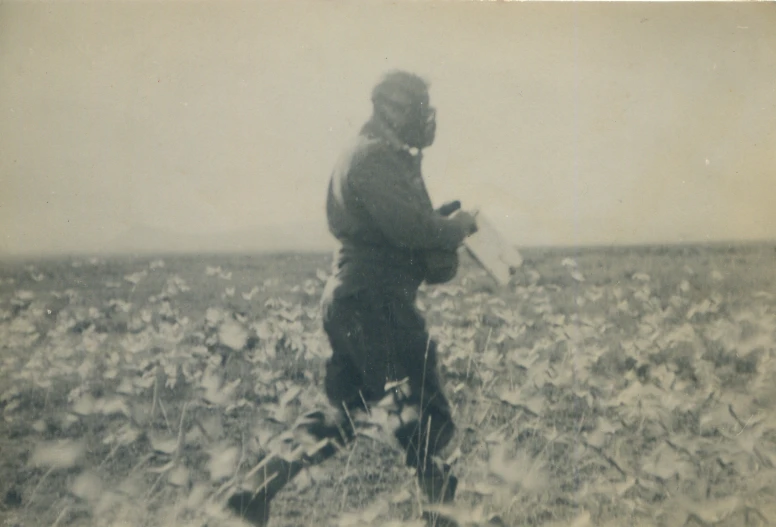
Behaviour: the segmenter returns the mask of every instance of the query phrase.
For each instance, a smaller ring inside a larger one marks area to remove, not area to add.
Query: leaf
[[[223,397],[220,391],[222,380],[221,376],[211,370],[206,370],[201,379],[200,383],[200,387],[204,389],[205,392],[203,397],[208,401],[217,404],[226,402]]]
[[[536,394],[532,396],[525,396],[521,390],[504,390],[499,393],[500,400],[513,406],[521,408],[537,416],[541,415],[543,411],[545,403],[545,398],[540,394]]]
[[[73,481],[70,486],[70,492],[77,497],[88,502],[96,502],[102,494],[103,490],[103,483],[97,474],[91,471],[85,471],[78,475]]]
[[[239,400],[228,405],[224,408],[225,413],[231,413],[238,409],[246,407],[250,407],[253,403],[244,398]]]
[[[190,473],[189,469],[184,466],[180,465],[172,469],[168,474],[168,481],[173,485],[179,487],[186,487],[190,480]]]
[[[156,376],[151,372],[147,372],[144,376],[135,378],[134,383],[135,387],[146,390],[153,386],[156,381]]]
[[[94,506],[94,515],[97,517],[101,517],[112,513],[121,507],[122,503],[125,503],[126,498],[120,494],[120,493],[108,490],[108,491],[103,492],[99,500]]]
[[[271,339],[274,333],[271,325],[268,320],[263,320],[255,325],[253,329],[254,329],[258,338],[264,341]]]
[[[205,321],[206,325],[210,327],[214,327],[218,325],[225,317],[224,313],[220,310],[212,307],[208,307],[205,313]]]
[[[109,398],[102,398],[95,401],[95,409],[100,413],[104,415],[111,415],[120,414],[129,417],[131,414],[131,410],[123,398],[117,397],[111,397]]]
[[[20,396],[21,392],[18,388],[11,388],[3,393],[0,397],[0,402],[6,403]]]
[[[196,483],[193,487],[185,502],[187,508],[194,510],[198,509],[206,500],[209,493],[209,486],[205,483]]]
[[[657,447],[642,465],[642,470],[646,473],[664,480],[668,480],[678,476],[683,480],[688,479],[693,471],[694,467],[679,456],[677,452],[670,447],[664,443]]]
[[[69,430],[71,426],[80,421],[75,415],[69,413],[62,416],[59,420],[59,425],[63,431]]]
[[[35,298],[35,294],[33,292],[26,290],[18,290],[14,295],[14,299],[24,302],[30,302]]]
[[[225,273],[219,265],[214,267],[210,266],[206,266],[206,272],[205,270],[207,276],[217,276],[222,279],[227,280],[231,280],[232,274],[231,272]]]
[[[617,397],[613,400],[614,406],[635,406],[638,402],[649,401],[658,401],[666,394],[654,385],[649,383],[645,384],[636,381],[631,383],[628,387],[621,391]]]
[[[161,453],[170,455],[177,451],[178,445],[178,441],[176,437],[160,437],[153,434],[149,434],[149,438],[152,448],[156,451]]]
[[[494,447],[489,457],[488,468],[489,472],[510,486],[518,488],[526,492],[540,492],[549,486],[549,475],[544,464],[534,459],[526,451],[521,451],[514,457],[507,456],[505,444],[501,443]]]
[[[48,428],[44,420],[40,419],[32,423],[31,427],[33,430],[39,433],[44,433],[47,429]]]
[[[592,523],[591,515],[588,511],[584,511],[578,515],[571,523],[568,527],[587,527],[593,524]]]
[[[603,447],[606,443],[608,439],[616,433],[617,429],[612,423],[604,418],[599,418],[597,424],[596,429],[589,434],[586,439],[587,444],[594,447],[599,448]]]
[[[256,425],[253,429],[253,436],[258,442],[261,448],[267,448],[267,447],[272,439],[276,434],[276,432],[264,426],[260,425]]]
[[[124,276],[124,280],[133,284],[134,285],[138,285],[147,275],[147,271],[143,271]]]
[[[467,492],[479,495],[480,496],[491,496],[499,494],[505,490],[502,486],[498,486],[479,481],[469,484],[459,483],[458,487],[460,492]]]
[[[254,296],[260,292],[260,290],[258,287],[254,286],[248,293],[242,293],[242,297],[247,301],[251,301]]]
[[[412,500],[413,496],[411,492],[406,489],[402,489],[393,495],[390,499],[390,503],[394,504],[398,504],[407,502]]]
[[[210,475],[212,481],[218,481],[231,476],[235,471],[240,453],[240,451],[236,446],[222,445],[211,450],[207,469]]]
[[[10,330],[14,333],[28,335],[32,335],[37,333],[36,327],[34,323],[26,319],[21,318],[17,318],[11,323]]]
[[[279,403],[281,407],[285,407],[298,397],[302,393],[302,388],[298,386],[292,386],[286,391],[280,399]]]
[[[546,527],[588,527],[593,525],[591,516],[589,512],[585,510],[578,514],[574,519],[569,522],[567,521],[554,521],[550,523],[542,524]]]
[[[316,295],[317,291],[317,287],[316,283],[310,280],[309,280],[307,281],[306,281],[303,288],[303,292],[308,296],[312,296]]]
[[[309,488],[311,488],[314,483],[311,475],[309,470],[303,470],[294,478],[293,483],[294,488],[297,492],[301,492]]]
[[[199,421],[207,435],[212,440],[217,440],[221,438],[224,433],[223,417],[220,413],[214,412],[214,413],[205,417]]]
[[[96,413],[97,404],[95,398],[87,394],[77,400],[73,406],[72,410],[75,414],[84,416],[91,415]]]
[[[135,442],[141,435],[140,431],[128,424],[124,424],[115,434],[108,434],[103,440],[103,444],[111,444],[116,443],[120,445],[127,446]]]
[[[630,476],[628,476],[625,481],[620,482],[614,485],[614,490],[617,496],[622,496],[636,484],[636,479]]]
[[[550,324],[557,326],[564,326],[566,322],[566,316],[561,314],[555,315],[547,314],[542,318]]]
[[[339,519],[338,524],[341,527],[353,527],[370,526],[375,525],[375,521],[378,517],[387,513],[389,505],[387,501],[379,500],[367,508],[356,513],[346,513]]]
[[[229,319],[220,326],[218,337],[221,344],[236,351],[242,350],[246,345],[249,336],[246,328],[241,324],[235,320]]]
[[[700,417],[699,423],[701,430],[708,431],[713,430],[728,435],[734,435],[740,432],[741,426],[735,418],[730,412],[730,406],[726,404],[715,404],[713,407],[703,412]]]
[[[57,440],[59,441],[43,442],[37,445],[30,459],[30,465],[37,467],[44,467],[56,469],[65,469],[74,467],[80,462],[86,451],[85,445],[82,441],[64,440]]]
[[[425,512],[436,513],[443,517],[449,518],[455,521],[463,527],[467,527],[484,525],[488,525],[489,518],[484,512],[484,507],[481,503],[475,507],[469,506],[463,504],[455,505],[449,505],[445,504],[441,505],[431,504],[424,507]]]
[[[650,372],[650,377],[658,382],[660,387],[665,390],[670,390],[676,378],[675,374],[667,368],[665,364],[661,364],[655,368],[652,368]]]
[[[724,521],[743,507],[743,499],[738,496],[729,496],[725,498],[718,498],[712,501],[694,502],[687,500],[680,499],[676,505],[678,509],[682,510],[688,519],[693,518],[701,520],[705,525],[714,525]]]
[[[147,469],[148,472],[156,474],[163,474],[168,472],[173,469],[175,465],[175,461],[170,461],[165,464],[160,466],[155,467],[151,467]]]

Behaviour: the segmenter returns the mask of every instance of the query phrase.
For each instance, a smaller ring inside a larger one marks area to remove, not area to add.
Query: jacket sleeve
[[[454,251],[461,243],[466,235],[456,223],[444,217],[429,206],[423,191],[414,187],[398,165],[383,156],[373,155],[362,159],[353,169],[349,181],[355,200],[370,216],[379,230],[383,233],[390,242],[399,247],[412,250],[437,250]]]

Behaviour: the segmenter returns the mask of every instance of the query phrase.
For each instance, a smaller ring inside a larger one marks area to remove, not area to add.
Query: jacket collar
[[[387,144],[396,150],[408,152],[414,158],[419,159],[422,155],[422,150],[415,147],[411,147],[401,141],[395,131],[390,128],[383,122],[373,117],[362,128],[361,133],[369,137],[377,139]]]

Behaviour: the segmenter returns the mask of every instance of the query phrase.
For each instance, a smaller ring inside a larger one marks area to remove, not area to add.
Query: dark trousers
[[[436,342],[430,339],[424,320],[411,301],[397,296],[365,291],[356,295],[334,300],[324,306],[324,328],[332,348],[332,356],[327,364],[325,388],[328,399],[335,408],[343,408],[348,411],[365,409],[389,397],[396,416],[406,416],[392,432],[406,453],[406,464],[421,469],[435,455],[449,444],[455,431],[449,404],[443,392],[438,370]],[[386,384],[392,384],[405,380],[403,385],[386,391]]]
[[[436,343],[429,338],[424,321],[411,302],[395,296],[363,291],[357,295],[333,300],[324,305],[324,328],[332,347],[332,355],[326,366],[325,392],[331,405],[330,411],[316,411],[304,415],[289,433],[281,436],[289,454],[270,454],[250,472],[256,477],[244,490],[231,496],[228,506],[256,526],[265,526],[269,520],[269,501],[305,467],[322,463],[355,439],[360,417],[380,410],[391,418],[385,420],[391,433],[406,453],[406,464],[417,469],[418,480],[425,495],[433,502],[449,502],[454,498],[457,481],[446,464],[437,464],[434,459],[450,442],[455,430],[448,401],[443,394],[437,368]]]

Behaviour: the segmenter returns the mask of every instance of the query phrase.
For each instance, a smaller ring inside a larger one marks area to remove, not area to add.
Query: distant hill
[[[100,253],[166,253],[255,252],[309,250],[332,250],[335,246],[335,242],[325,226],[308,223],[296,223],[216,233],[178,233],[138,224],[99,248]]]

